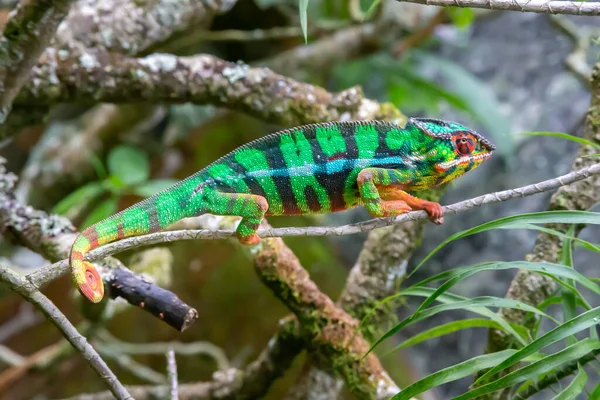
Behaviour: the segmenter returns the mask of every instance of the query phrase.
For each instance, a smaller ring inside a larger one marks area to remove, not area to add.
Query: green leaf
[[[86,205],[102,194],[105,190],[102,182],[90,182],[74,191],[61,200],[53,209],[53,212],[62,215],[67,215],[75,207]]]
[[[419,333],[403,342],[390,351],[390,353],[415,345],[426,340],[446,335],[465,329],[483,327],[497,329],[503,329],[503,327],[495,321],[487,319],[477,318],[467,319],[454,321],[434,327]],[[526,329],[518,325],[512,327],[522,328],[526,334]]]
[[[116,213],[118,204],[118,197],[114,196],[98,205],[88,216],[82,224],[82,229],[90,226],[93,224],[111,216]]]
[[[373,0],[371,4],[368,9],[364,14],[364,18],[367,19],[369,19],[372,15],[381,1],[382,0]]]
[[[589,140],[571,135],[566,133],[556,132],[528,132],[520,134],[523,136],[539,136],[554,137],[572,141],[576,142],[580,144],[590,146],[595,148],[600,149],[600,144]]]
[[[133,188],[132,192],[137,195],[143,197],[149,197],[153,195],[169,188],[179,181],[172,179],[161,179],[159,180],[153,180],[145,182]]]
[[[513,355],[487,372],[476,380],[474,385],[482,382],[492,376],[518,362],[524,358],[548,346],[569,336],[595,325],[599,323],[600,317],[600,306],[578,316],[562,324],[525,346]]]
[[[465,310],[488,318],[494,321],[513,336],[521,345],[525,346],[527,342],[523,339],[526,335],[521,328],[521,335],[502,317],[497,313],[485,307],[479,306],[465,306]],[[401,291],[378,302],[363,318],[359,325],[359,330],[368,319],[373,312],[382,305],[399,297],[406,296],[429,297],[434,291],[434,289],[425,287],[412,287]],[[467,301],[469,298],[446,292],[435,299],[442,304],[449,304]],[[369,352],[374,348],[372,347]]]
[[[512,261],[514,262],[489,262],[476,265],[456,268],[440,273],[425,279],[412,286],[423,286],[432,282],[448,279],[445,283],[440,286],[433,295],[423,302],[416,311],[417,312],[433,302],[437,296],[450,288],[450,287],[472,275],[483,271],[513,269],[523,269],[537,272],[548,276],[560,283],[565,283],[556,278],[560,277],[577,282],[595,293],[600,295],[600,287],[592,281],[577,271],[564,265],[544,262]]]
[[[504,351],[478,356],[450,367],[443,369],[428,376],[410,385],[394,396],[391,400],[407,400],[412,398],[417,395],[437,386],[475,374],[480,371],[491,367],[502,361],[515,352],[513,350],[504,350]]]
[[[380,343],[384,340],[392,336],[404,328],[424,319],[428,318],[441,312],[446,311],[460,309],[467,310],[472,307],[487,307],[512,308],[534,313],[550,319],[554,319],[538,309],[527,304],[516,300],[489,296],[483,296],[462,301],[434,306],[420,311],[406,318],[389,330],[376,341],[371,347],[366,354],[368,354]]]
[[[595,400],[600,399],[600,384],[598,384],[594,390],[590,398],[591,399]]]
[[[148,179],[150,172],[149,162],[146,154],[139,150],[129,146],[118,146],[111,151],[108,156],[108,169],[111,175],[115,176],[126,185],[131,185],[140,183]]]
[[[300,22],[305,41],[306,44],[307,42],[307,12],[309,0],[299,0],[299,10]]]
[[[474,20],[475,16],[474,11],[470,8],[457,8],[449,7],[445,9],[445,11],[456,26],[462,29],[464,29],[470,26]]]
[[[563,350],[543,358],[529,365],[512,372],[497,380],[474,389],[462,395],[453,398],[453,400],[465,400],[474,398],[508,387],[512,386],[520,382],[535,378],[551,371],[565,363],[577,360],[592,351],[600,348],[600,341],[587,338]]]
[[[568,321],[576,317],[577,296],[570,290],[561,289],[561,295],[563,300],[562,304],[563,314],[563,320]],[[573,268],[572,249],[572,239],[565,239],[562,248],[560,255],[560,262],[569,268]],[[577,339],[574,335],[565,338],[566,346],[574,344],[577,340]],[[566,283],[572,286],[576,285],[574,279],[566,279]],[[568,232],[570,236],[574,236],[574,225],[571,225]]]
[[[522,214],[506,217],[490,221],[472,228],[455,233],[445,240],[430,252],[415,268],[408,276],[409,277],[417,271],[425,262],[446,245],[451,242],[468,236],[494,229],[510,229],[523,228],[529,224],[565,223],[566,224],[600,224],[600,213],[585,211],[546,211],[541,212]],[[531,225],[532,230],[534,225]]]
[[[588,379],[588,377],[581,365],[578,365],[578,373],[568,386],[561,392],[554,397],[553,400],[576,400],[578,395],[583,392],[586,383]],[[593,399],[598,397],[589,397]]]

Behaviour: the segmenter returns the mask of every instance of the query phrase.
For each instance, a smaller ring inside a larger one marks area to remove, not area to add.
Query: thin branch
[[[4,123],[11,110],[13,101],[21,88],[28,79],[31,70],[57,30],[58,26],[69,11],[71,0],[32,0],[20,2],[15,10],[11,13],[11,17],[6,24],[3,34],[0,38],[0,124]]]
[[[131,357],[127,355],[117,353],[110,351],[106,351],[106,349],[100,346],[95,346],[98,350],[98,351],[104,358],[112,360],[123,369],[140,379],[149,383],[157,385],[163,385],[167,383],[167,379],[164,375],[141,363],[135,360]]]
[[[592,30],[579,27],[572,21],[561,15],[550,15],[550,21],[559,29],[568,36],[573,43],[574,47],[570,54],[566,57],[565,62],[566,66],[587,86],[591,86],[590,79],[592,72],[592,67],[588,64],[587,57],[588,49],[593,36]]]
[[[561,176],[533,184],[488,194],[480,196],[443,207],[445,216],[465,212],[473,208],[532,195],[552,190],[587,178],[600,173],[600,163]],[[259,229],[258,233],[261,238],[268,238],[298,236],[338,236],[354,234],[370,231],[375,229],[411,221],[423,220],[428,218],[428,214],[424,211],[413,211],[396,217],[373,219],[362,222],[335,227],[292,227]],[[178,240],[219,239],[232,238],[234,230],[179,230],[175,231],[165,231],[123,239],[95,249],[86,254],[86,260],[95,261],[129,249],[147,245],[172,242]],[[69,262],[65,259],[26,276],[34,285],[41,285],[67,272]]]
[[[176,362],[175,353],[171,347],[166,353],[167,363],[167,368],[168,376],[170,387],[170,400],[178,400],[178,381],[177,366]]]
[[[10,366],[16,366],[21,365],[25,361],[25,357],[22,356],[4,345],[0,345],[0,360],[6,364]]]
[[[118,399],[123,400],[133,399],[125,388],[95,350],[70,322],[65,316],[51,301],[24,278],[14,272],[9,268],[0,263],[0,280],[7,285],[14,291],[38,308],[61,332],[66,339],[81,353],[83,357],[110,389],[112,394]]]
[[[506,11],[514,11],[540,13],[581,15],[594,16],[600,15],[600,3],[594,2],[581,2],[558,0],[480,0],[398,0],[396,1],[435,6],[444,6],[459,7],[463,8],[467,7]]]
[[[217,369],[224,370],[230,368],[229,362],[225,353],[221,348],[209,342],[193,342],[189,343],[175,342],[132,343],[122,341],[114,337],[108,331],[104,330],[99,333],[99,337],[105,342],[97,345],[99,349],[120,354],[142,355],[157,354],[163,354],[171,348],[177,354],[188,356],[202,355],[206,355],[214,359],[217,365]]]
[[[8,321],[0,326],[0,343],[4,342],[14,335],[24,330],[36,325],[42,321],[43,321],[43,317],[40,313],[35,311],[29,303],[24,302],[20,304],[18,313]]]

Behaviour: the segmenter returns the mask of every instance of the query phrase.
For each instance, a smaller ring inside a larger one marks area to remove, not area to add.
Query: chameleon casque
[[[457,123],[425,118],[409,118],[404,127],[392,123],[376,121],[334,122],[307,125],[277,132],[243,145],[177,184],[85,229],[74,242],[70,256],[73,279],[79,291],[90,301],[97,303],[104,297],[104,284],[95,267],[84,259],[86,252],[117,239],[159,231],[178,220],[207,213],[243,217],[235,233],[240,243],[247,245],[258,243],[260,239],[256,232],[264,216],[326,213],[346,210],[363,205],[373,217],[395,216],[414,210],[425,210],[434,223],[442,223],[442,208],[439,204],[411,196],[407,192],[418,191],[446,183],[477,167],[491,156],[496,147],[478,133]]]

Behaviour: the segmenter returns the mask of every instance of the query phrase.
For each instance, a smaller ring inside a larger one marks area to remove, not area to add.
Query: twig
[[[31,69],[36,63],[40,55],[48,44],[55,33],[59,24],[68,13],[71,0],[32,0],[20,2],[12,13],[5,27],[3,34],[0,38],[0,124],[5,121],[10,112],[14,98],[28,79]]]
[[[131,343],[122,341],[114,337],[108,331],[104,330],[99,333],[99,336],[105,343],[100,343],[96,346],[105,350],[120,354],[144,355],[155,354],[164,354],[168,349],[172,349],[177,354],[188,356],[205,354],[214,359],[219,370],[225,370],[230,367],[229,362],[225,353],[221,348],[209,342],[194,342],[190,343],[172,342]]]
[[[133,399],[125,388],[95,350],[53,303],[34,286],[25,279],[7,267],[0,263],[0,280],[7,285],[13,290],[35,306],[60,330],[63,335],[82,355],[98,375],[107,385],[110,389],[112,394],[118,399],[123,400]]]
[[[588,49],[592,38],[592,31],[582,32],[579,29],[586,29],[579,27],[573,22],[562,15],[549,15],[550,21],[570,38],[574,45],[574,47],[570,54],[566,57],[565,62],[566,66],[587,86],[590,87],[590,80],[592,69],[588,63],[586,58]]]
[[[470,0],[398,0],[396,1],[436,6],[442,6],[479,8],[506,11],[515,11],[539,13],[561,14],[582,15],[595,16],[600,15],[600,3],[592,2],[580,2],[561,0]]]
[[[43,316],[32,308],[31,304],[23,302],[20,306],[17,314],[8,321],[0,326],[0,343],[4,342],[14,335],[24,330],[37,324],[43,320]]]
[[[97,350],[104,358],[112,360],[122,368],[138,378],[149,383],[157,385],[163,385],[167,383],[167,379],[164,375],[141,363],[135,360],[130,356],[109,351],[103,346],[96,346]]]
[[[0,344],[0,360],[6,364],[10,366],[14,366],[21,365],[25,361],[25,357],[24,357],[17,353],[12,350],[6,346]]]
[[[293,318],[288,318],[280,321],[280,327],[278,331],[269,341],[266,347],[256,360],[241,370],[231,368],[224,371],[219,371],[213,374],[213,381],[190,384],[182,384],[178,386],[179,398],[184,399],[209,400],[220,400],[240,398],[255,399],[262,398],[267,392],[272,382],[283,374],[289,367],[294,359],[303,350],[303,342],[300,338],[298,322]],[[161,386],[131,386],[127,387],[136,400],[152,400],[158,398],[166,398],[169,394],[169,385]],[[111,392],[102,392],[77,396],[64,400],[109,400],[113,398]]]
[[[167,362],[167,368],[168,376],[170,387],[170,400],[178,400],[178,385],[177,368],[175,356],[175,352],[170,347],[166,354]]]
[[[535,381],[527,388],[523,392],[515,394],[512,398],[512,400],[523,400],[529,398],[539,392],[566,377],[578,371],[578,365],[582,366],[597,359],[595,358],[600,354],[600,350],[594,350],[577,360],[561,365],[559,369],[538,381]]]

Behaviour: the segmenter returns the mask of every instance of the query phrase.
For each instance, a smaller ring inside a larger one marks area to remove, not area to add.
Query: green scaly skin
[[[411,118],[404,127],[385,122],[374,121],[321,123],[284,130],[246,144],[174,186],[85,229],[73,244],[70,260],[74,281],[81,293],[92,302],[99,302],[103,296],[104,287],[101,277],[91,263],[83,260],[86,253],[92,249],[120,238],[156,232],[181,219],[206,213],[243,217],[235,234],[242,244],[254,244],[261,241],[256,232],[265,215],[291,215],[336,212],[363,205],[373,217],[395,216],[413,210],[426,210],[434,223],[443,223],[442,209],[439,204],[414,197],[405,192],[422,190],[446,183],[475,168],[490,157],[495,147],[479,134],[459,124],[440,120]]]

